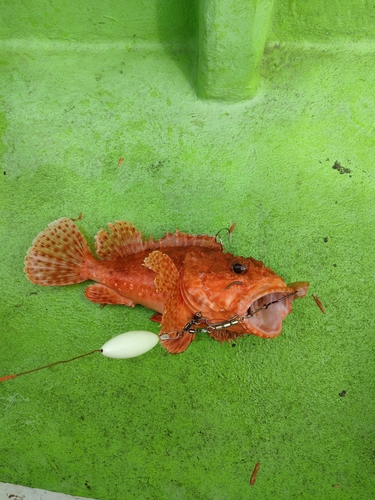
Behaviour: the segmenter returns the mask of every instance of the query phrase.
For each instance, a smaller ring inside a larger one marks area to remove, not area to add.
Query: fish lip
[[[263,305],[278,299],[291,293],[296,292],[295,294],[291,295],[286,299],[275,304],[270,305],[269,307],[258,312],[244,321],[245,326],[254,334],[261,337],[275,337],[281,333],[283,320],[292,310],[292,303],[299,295],[296,289],[287,287],[285,286],[274,287],[262,291],[254,296],[247,310],[247,314],[250,314]]]

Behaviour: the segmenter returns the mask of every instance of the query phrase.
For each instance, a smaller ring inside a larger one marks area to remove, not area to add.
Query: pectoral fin
[[[171,353],[177,353],[184,352],[196,335],[186,332],[179,334],[191,318],[191,313],[184,303],[180,291],[180,278],[179,273],[175,265],[168,255],[155,249],[144,261],[144,265],[156,273],[155,280],[156,291],[159,293],[169,293],[164,309],[161,321],[161,327],[160,334],[167,333],[172,337],[176,335],[177,339],[161,340],[162,345]]]

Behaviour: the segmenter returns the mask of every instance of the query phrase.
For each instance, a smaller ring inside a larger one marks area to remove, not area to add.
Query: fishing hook
[[[189,332],[187,333],[194,334],[198,332],[192,327],[202,322],[206,323],[206,328],[200,328],[201,332],[208,333],[220,330],[242,323],[247,319],[253,316],[262,310],[266,310],[270,306],[276,303],[280,302],[297,293],[298,291],[296,290],[276,300],[270,302],[255,310],[254,311],[243,316],[236,315],[227,320],[216,323],[209,323],[208,319],[203,317],[201,312],[196,312],[193,317],[192,320],[185,325],[182,330],[172,333],[164,333],[158,336],[162,340],[176,340],[182,337],[184,333]],[[240,283],[238,282],[233,282],[230,286],[235,283]]]
[[[227,231],[227,233],[229,236],[230,243],[232,240],[232,233],[236,225],[236,221],[235,224],[234,222],[230,228],[223,228],[218,231],[215,236],[215,238],[219,240],[220,244],[222,244],[222,241],[219,235],[222,231]]]

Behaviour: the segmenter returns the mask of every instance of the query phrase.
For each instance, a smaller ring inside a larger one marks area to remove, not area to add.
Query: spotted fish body
[[[85,295],[90,301],[101,304],[121,304],[132,307],[138,303],[159,313],[161,324],[161,334],[172,334],[170,339],[161,342],[171,353],[183,352],[196,335],[183,330],[198,311],[210,323],[225,321],[237,315],[243,316],[270,302],[295,291],[295,295],[249,317],[239,324],[231,326],[226,330],[213,331],[209,334],[217,340],[230,340],[248,332],[261,337],[274,337],[281,332],[283,319],[291,312],[293,299],[306,295],[309,283],[303,282],[286,285],[284,281],[261,262],[251,258],[238,257],[223,251],[222,245],[213,237],[205,235],[190,235],[177,231],[156,241],[152,238],[143,241],[141,233],[130,223],[121,221],[108,225],[109,231],[101,229],[95,238],[95,248],[98,258],[94,257],[86,241],[74,222],[67,218],[61,218],[51,224],[37,236],[25,258],[25,274],[32,283],[45,286],[60,286],[92,280],[97,283],[86,288]],[[183,332],[175,339],[171,338],[175,332]]]

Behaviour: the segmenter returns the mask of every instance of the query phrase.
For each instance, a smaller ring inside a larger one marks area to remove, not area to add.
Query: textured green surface
[[[101,309],[83,298],[84,284],[58,288],[36,287],[27,281],[23,273],[23,258],[34,237],[55,218],[84,216],[79,225],[89,240],[108,222],[124,218],[155,238],[175,229],[211,234],[237,221],[232,243],[224,241],[229,251],[262,259],[288,281],[310,279],[312,293],[296,303],[280,337],[267,341],[249,336],[232,345],[221,345],[202,333],[183,355],[170,356],[158,346],[143,357],[123,361],[109,360],[99,355],[0,384],[0,480],[106,500],[121,499],[366,499],[375,498],[374,365],[373,313],[374,309],[374,149],[375,145],[374,40],[367,39],[375,10],[369,2],[359,2],[355,15],[350,14],[350,2],[314,2],[276,2],[270,38],[263,61],[261,87],[254,100],[230,105],[198,100],[194,85],[194,23],[167,3],[153,3],[152,9],[131,7],[123,44],[104,23],[112,8],[125,13],[123,3],[90,3],[95,24],[106,27],[99,44],[78,42],[99,40],[91,22],[84,23],[86,8],[65,1],[59,8],[42,4],[50,16],[40,16],[41,3],[2,3],[5,38],[1,48],[1,209],[2,263],[0,269],[2,350],[0,375],[22,371],[98,348],[108,339],[129,329],[157,329],[147,310],[109,306]],[[163,26],[170,25],[169,39],[181,38],[174,46],[159,45],[160,9],[175,17],[177,30],[166,13]],[[129,35],[142,15],[147,20],[144,41]],[[255,462],[262,463],[254,487],[248,485]],[[317,293],[328,311],[322,315],[310,295]],[[330,30],[327,40],[317,36],[313,26]],[[337,162],[351,172],[343,173],[331,167]]]
[[[1,0],[0,18],[1,22],[0,29],[1,39],[33,39],[44,40],[49,42],[53,40],[84,43],[91,42],[111,42],[118,41],[122,42],[127,38],[139,37],[143,40],[167,42],[174,39],[181,39],[192,35],[196,27],[197,19],[197,0],[155,0],[151,2],[147,0],[129,0],[122,2],[115,0],[108,0],[104,2],[89,0],[66,0],[56,3],[45,0],[31,0],[25,3],[20,0]]]

